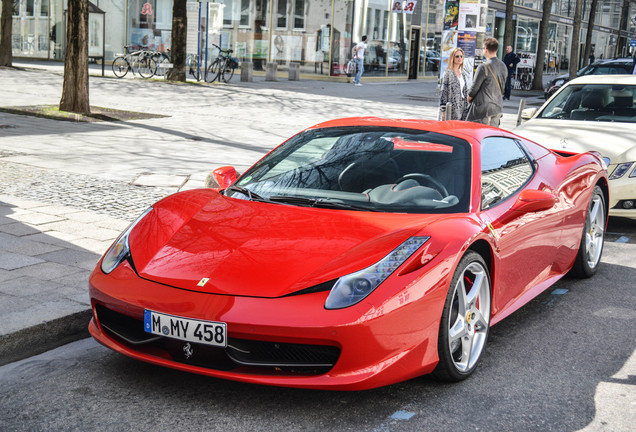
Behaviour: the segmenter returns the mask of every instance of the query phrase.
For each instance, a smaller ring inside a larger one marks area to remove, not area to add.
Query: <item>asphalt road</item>
[[[595,277],[587,280],[563,279],[516,313],[492,328],[483,361],[474,376],[459,384],[442,384],[425,377],[378,389],[361,392],[329,392],[257,386],[197,376],[138,362],[106,349],[91,339],[82,340],[32,358],[0,367],[0,429],[7,431],[38,430],[200,430],[247,431],[297,430],[316,431],[475,431],[479,430],[596,431],[632,431],[636,416],[636,330],[632,324],[636,319],[636,299],[633,282],[636,278],[636,226],[630,221],[612,220],[601,267]]]

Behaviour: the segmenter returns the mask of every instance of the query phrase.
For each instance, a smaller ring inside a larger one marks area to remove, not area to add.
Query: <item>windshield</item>
[[[631,85],[605,84],[567,85],[543,110],[537,118],[562,119],[583,121],[636,122],[636,109],[633,104],[636,94],[636,86]]]
[[[311,129],[294,137],[273,151],[244,174],[224,193],[235,198],[259,200],[284,204],[369,211],[420,213],[445,212],[464,212],[468,209],[470,185],[470,146],[465,140],[436,133],[395,128],[359,127]]]

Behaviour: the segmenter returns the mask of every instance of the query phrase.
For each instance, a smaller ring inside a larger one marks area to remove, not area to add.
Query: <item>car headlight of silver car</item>
[[[416,251],[430,238],[422,236],[423,237],[411,237],[378,262],[369,267],[354,273],[339,278],[333,287],[325,303],[325,309],[339,309],[351,306],[359,302],[368,296],[372,292]]]
[[[142,213],[135,221],[131,223],[127,229],[122,233],[105,254],[101,264],[101,270],[106,274],[108,274],[118,267],[129,254],[130,252],[128,239],[130,233],[136,224],[140,222],[152,209],[152,207],[150,207]]]
[[[629,162],[625,163],[621,163],[617,165],[617,166],[612,173],[609,178],[610,180],[617,179],[622,177],[627,173],[634,163],[635,162]],[[636,177],[636,167],[630,172],[629,177]]]

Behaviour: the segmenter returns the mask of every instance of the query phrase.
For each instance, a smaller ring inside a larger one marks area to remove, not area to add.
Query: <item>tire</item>
[[[599,186],[595,186],[586,215],[586,218],[579,248],[573,267],[570,271],[570,275],[579,278],[589,278],[596,274],[601,259],[604,242],[604,237],[607,218],[606,215],[605,198],[601,189]]]
[[[465,379],[473,373],[479,363],[486,344],[489,331],[491,310],[491,288],[489,272],[483,258],[477,252],[469,251],[462,257],[453,277],[444,306],[440,326],[438,341],[439,362],[432,374],[433,377],[439,380],[455,382]]]
[[[138,73],[143,78],[147,79],[151,77],[156,73],[157,67],[156,63],[154,59],[150,57],[146,57],[139,60]]]
[[[208,68],[206,77],[205,81],[210,83],[215,81],[215,80],[219,78],[219,65],[220,63],[219,59],[215,59]]]
[[[233,76],[234,72],[234,68],[230,66],[230,59],[226,59],[223,64],[223,67],[221,73],[221,78],[223,82],[228,83],[230,81]]]
[[[130,65],[123,55],[119,57],[116,57],[113,61],[112,65],[112,69],[114,74],[117,78],[123,78],[127,74],[129,69],[130,69]]]

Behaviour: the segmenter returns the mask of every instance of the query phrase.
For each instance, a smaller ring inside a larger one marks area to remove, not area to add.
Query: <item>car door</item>
[[[516,309],[513,302],[520,298],[523,293],[552,277],[552,266],[560,242],[561,216],[556,205],[544,210],[528,212],[519,212],[513,208],[521,192],[530,189],[552,192],[551,188],[536,172],[536,163],[518,140],[506,137],[486,137],[481,144],[481,216],[488,225],[496,245],[496,254],[493,287],[493,314],[507,307],[511,307],[509,313]]]

